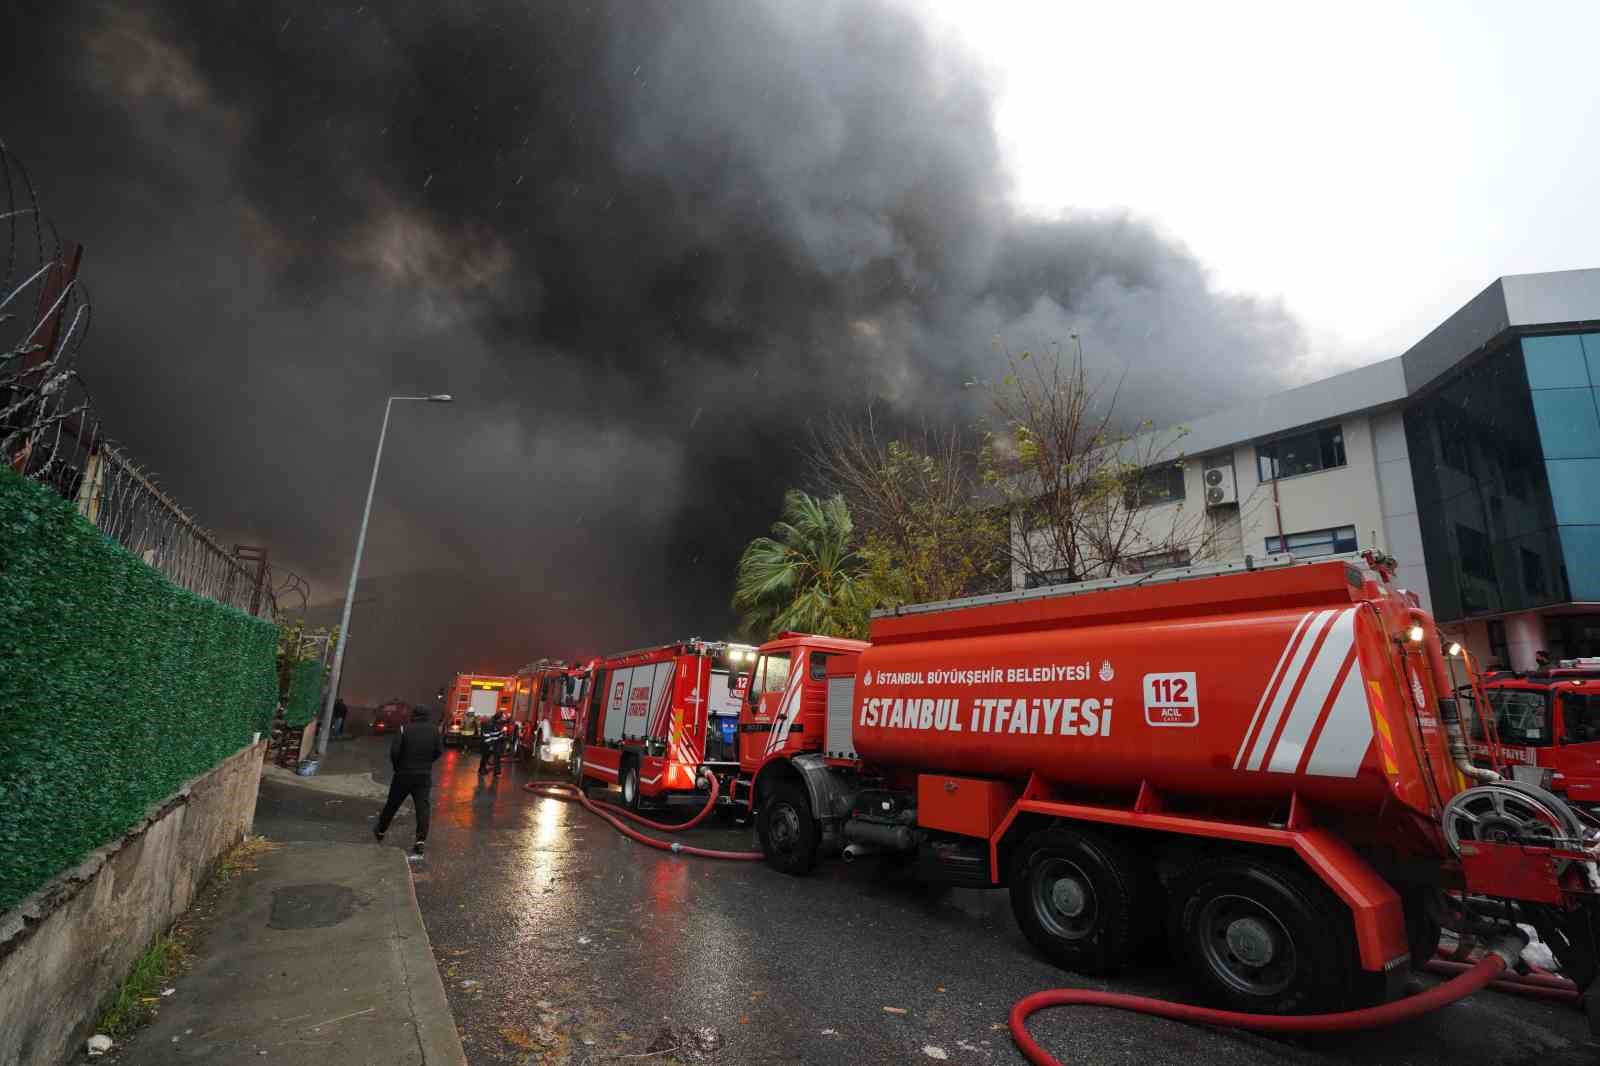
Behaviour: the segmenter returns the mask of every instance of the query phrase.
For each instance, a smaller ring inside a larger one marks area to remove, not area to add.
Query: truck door
[[[740,722],[740,761],[742,769],[755,770],[765,754],[780,712],[791,671],[793,651],[786,649],[768,653],[760,658],[753,673],[750,690]]]
[[[1564,775],[1566,795],[1575,803],[1588,807],[1600,805],[1600,692],[1585,692],[1562,690],[1559,699],[1559,722],[1561,742],[1555,768]]]

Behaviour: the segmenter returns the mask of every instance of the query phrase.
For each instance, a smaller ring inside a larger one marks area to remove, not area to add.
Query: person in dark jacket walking
[[[498,711],[485,721],[480,728],[482,745],[482,752],[478,773],[481,778],[487,773],[489,762],[492,756],[496,775],[501,772],[502,751],[510,721],[509,716],[502,711]]]
[[[381,842],[392,820],[408,795],[412,799],[416,822],[416,835],[413,855],[422,856],[429,827],[432,765],[444,751],[439,729],[429,722],[429,713],[425,708],[418,706],[413,709],[410,722],[402,726],[391,743],[390,757],[394,772],[387,801],[374,828],[374,836]]]

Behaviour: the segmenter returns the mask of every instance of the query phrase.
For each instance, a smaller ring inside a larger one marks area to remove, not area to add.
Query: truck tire
[[[1016,853],[1008,886],[1014,916],[1023,933],[1035,947],[1059,966],[1083,974],[1107,973],[1121,966],[1141,943],[1139,928],[1150,921],[1145,873],[1123,849],[1095,834],[1057,826],[1037,832],[1026,838]]]
[[[635,759],[629,758],[624,761],[619,781],[623,806],[630,811],[638,811],[640,804],[639,762]]]
[[[809,795],[798,781],[778,781],[762,800],[756,820],[758,835],[765,860],[775,869],[793,875],[806,875],[816,864],[820,850],[821,828],[811,809]]]
[[[569,774],[572,782],[583,792],[587,791],[583,770],[583,748],[581,742],[575,742],[569,762]]]
[[[1418,886],[1401,892],[1407,934],[1413,971],[1420,972],[1437,953],[1442,936],[1441,922],[1438,915],[1445,907],[1438,901],[1443,894],[1437,889]]]
[[[1312,878],[1285,866],[1244,855],[1203,861],[1182,874],[1172,889],[1172,925],[1176,952],[1213,997],[1235,1009],[1257,1013],[1286,1014],[1342,1010],[1351,1003],[1359,967],[1349,913],[1344,905]]]

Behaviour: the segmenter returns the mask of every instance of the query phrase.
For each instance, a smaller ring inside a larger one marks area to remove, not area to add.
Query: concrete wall
[[[263,754],[262,746],[253,744],[192,781],[121,838],[95,852],[76,869],[58,877],[10,912],[0,915],[0,1066],[31,1066],[58,1063],[80,1050],[101,1010],[137,958],[189,905],[218,858],[248,832],[252,824]]]

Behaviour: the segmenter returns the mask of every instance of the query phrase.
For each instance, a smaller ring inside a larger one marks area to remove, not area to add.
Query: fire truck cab
[[[569,763],[577,732],[579,708],[583,707],[590,667],[557,660],[543,659],[522,667],[515,676],[512,714],[514,726],[514,755],[530,757],[538,764],[565,766]]]
[[[1566,665],[1541,674],[1497,677],[1484,685],[1505,757],[1515,780],[1544,788],[1592,811],[1600,810],[1600,668],[1588,669]],[[1483,722],[1474,721],[1472,750],[1476,763],[1488,765],[1489,750]]]
[[[731,741],[739,712],[738,696],[728,685],[736,660],[753,651],[748,646],[695,639],[599,658],[593,664],[580,735],[570,756],[574,779],[581,785],[592,782],[620,788],[624,804],[631,809],[683,799],[702,798],[708,785],[703,774],[735,771],[738,759]]]

